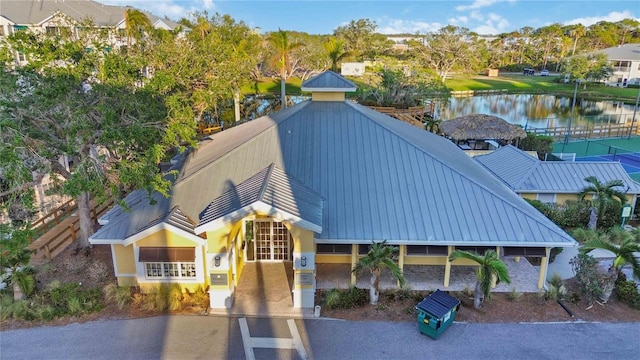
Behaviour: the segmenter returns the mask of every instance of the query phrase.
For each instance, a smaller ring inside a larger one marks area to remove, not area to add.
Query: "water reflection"
[[[533,127],[537,128],[560,127],[566,126],[571,116],[572,97],[548,95],[512,94],[498,94],[492,95],[465,97],[457,97],[451,98],[447,107],[437,114],[439,118],[445,120],[472,114],[485,114],[497,116],[513,124],[517,124],[529,128]],[[589,123],[605,124],[609,123],[613,124],[630,122],[633,114],[633,105],[629,105],[616,101],[596,101],[576,99],[574,125],[585,126]]]

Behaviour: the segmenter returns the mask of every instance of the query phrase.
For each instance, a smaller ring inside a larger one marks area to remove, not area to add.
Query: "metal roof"
[[[356,86],[354,83],[332,71],[326,71],[305,81],[301,86],[301,91],[314,92],[352,92],[356,91]]]
[[[610,60],[632,60],[636,61],[640,60],[640,44],[625,44],[620,46],[607,48],[597,51],[598,52],[606,54]]]
[[[532,157],[520,150],[510,145],[501,148],[491,153],[474,157],[478,161],[515,191],[521,193],[531,192],[540,193],[579,193],[589,184],[584,179],[590,176],[594,176],[604,183],[614,180],[622,180],[624,184],[624,190],[629,194],[640,194],[640,184],[630,178],[628,174],[619,162],[541,161]]]
[[[219,220],[233,223],[251,214],[252,207],[259,202],[267,214],[281,212],[280,217],[286,218],[304,228],[319,232],[322,230],[322,215],[323,201],[322,197],[290,177],[272,163],[271,165],[236,186],[231,184],[229,190],[211,202],[201,215],[201,219],[195,232],[199,233],[207,230],[214,221]]]
[[[131,7],[107,5],[91,0],[2,0],[2,6],[0,6],[0,16],[4,17],[16,25],[36,25],[46,20],[59,11],[76,21],[81,21],[88,18],[93,20],[96,26],[116,26],[124,21],[124,12]],[[154,26],[168,25],[172,29],[176,28],[179,24],[175,22],[144,12]]]
[[[147,223],[157,219],[159,215],[178,205],[189,218],[202,220],[203,212],[215,200],[222,201],[227,193],[273,164],[285,174],[288,181],[300,185],[315,202],[322,196],[321,232],[314,234],[317,243],[368,243],[387,239],[390,244],[552,246],[571,246],[576,243],[573,239],[450,141],[427,131],[416,131],[415,127],[350,101],[307,101],[281,111],[214,134],[196,150],[183,157],[175,166],[179,173],[168,199],[150,207],[165,207],[165,211],[154,215],[150,210],[134,211],[128,216],[140,217],[147,216]],[[285,188],[274,187],[274,199],[284,198]],[[311,219],[296,202],[298,214]],[[106,227],[116,227],[110,222]]]

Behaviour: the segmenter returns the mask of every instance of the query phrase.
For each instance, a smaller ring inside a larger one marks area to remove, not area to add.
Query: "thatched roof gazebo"
[[[526,138],[526,133],[520,126],[509,123],[503,119],[495,116],[483,114],[473,114],[441,122],[439,127],[441,132],[447,137],[457,142],[471,140],[486,140],[484,139],[502,140],[509,143],[516,139]]]

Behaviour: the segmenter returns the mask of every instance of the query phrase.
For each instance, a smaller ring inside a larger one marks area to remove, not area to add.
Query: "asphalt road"
[[[232,318],[208,316],[170,316],[130,320],[101,321],[57,327],[44,327],[0,332],[0,359],[253,359],[427,359],[631,359],[640,357],[640,323],[473,324],[453,324],[437,341],[420,334],[415,323],[356,322],[322,319],[294,320],[266,318]]]

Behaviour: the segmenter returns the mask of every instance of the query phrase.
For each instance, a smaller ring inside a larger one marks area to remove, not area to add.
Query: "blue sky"
[[[291,0],[287,1],[247,0],[97,0],[105,4],[130,5],[150,12],[161,17],[166,16],[174,20],[189,16],[192,11],[206,11],[210,14],[218,13],[231,15],[236,21],[243,21],[252,28],[260,28],[262,32],[273,31],[279,29],[301,31],[313,34],[331,34],[335,28],[356,19],[368,18],[376,22],[379,32],[384,34],[415,33],[426,33],[450,24],[464,27],[481,34],[494,34],[516,30],[525,26],[536,28],[553,23],[570,24],[580,23],[586,26],[602,21],[614,22],[626,18],[633,18],[640,21],[640,1],[583,0],[563,1],[541,0],[485,0],[463,1],[427,0],[405,1],[356,0]]]

